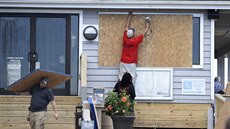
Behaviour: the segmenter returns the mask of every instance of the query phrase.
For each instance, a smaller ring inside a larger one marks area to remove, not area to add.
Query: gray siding
[[[174,68],[173,71],[173,100],[171,101],[158,101],[156,102],[178,103],[210,103],[211,101],[211,87],[210,89],[211,83],[211,48],[211,24],[210,20],[207,19],[207,15],[205,13],[204,20],[204,37],[203,42],[204,40],[203,47],[203,68]],[[93,87],[104,87],[106,92],[112,89],[117,81],[118,67],[100,67],[98,64],[98,42],[96,41],[93,42],[89,41],[84,41],[83,44],[83,52],[86,52],[88,56],[88,61],[87,76],[88,86],[87,91],[87,95],[92,95],[92,91]],[[181,94],[182,92],[182,79],[205,79],[206,92],[205,95],[187,95]],[[98,12],[96,11],[84,11],[83,22],[85,24],[98,24]]]

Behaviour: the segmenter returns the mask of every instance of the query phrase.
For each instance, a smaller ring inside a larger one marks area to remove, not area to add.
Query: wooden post
[[[80,68],[80,81],[81,79],[80,83],[81,81],[80,85],[81,83],[80,90],[80,95],[82,98],[82,100],[87,100],[87,55],[86,53],[82,53],[81,57]]]
[[[81,64],[79,65],[81,65],[80,69],[80,73],[81,87],[86,87],[87,85],[87,54],[86,53],[82,53],[81,58]]]

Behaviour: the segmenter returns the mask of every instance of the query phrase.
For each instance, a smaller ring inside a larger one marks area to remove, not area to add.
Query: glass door
[[[0,17],[0,94],[14,94],[14,93],[6,91],[5,88],[22,77],[28,74],[29,72],[28,51],[29,53],[30,47],[30,17]]]
[[[78,38],[74,38],[77,40],[71,40],[71,33],[78,36],[78,28],[74,27],[78,25],[78,17],[69,15],[47,14],[0,14],[0,80],[0,95],[5,94],[15,94],[12,92],[6,91],[5,88],[19,79],[28,74],[37,68],[39,68],[54,71],[61,73],[70,74],[71,72],[71,63],[76,68],[78,62],[77,57],[78,47]],[[53,89],[55,95],[70,95],[70,80]],[[76,87],[72,87],[75,91],[77,88],[77,75],[73,74],[74,79],[71,80],[71,84]],[[71,60],[71,52],[75,54],[72,63]],[[74,28],[72,30],[72,24]],[[72,46],[70,45],[72,41]],[[71,23],[74,22],[75,24]]]
[[[69,73],[68,69],[65,68],[67,67],[69,63],[68,56],[69,51],[67,47],[67,38],[66,18],[64,17],[57,18],[57,17],[52,18],[48,17],[37,17],[36,20],[36,48],[36,52],[38,55],[38,60],[36,63],[36,68],[38,68],[50,70],[55,71],[61,73]],[[69,89],[67,85],[69,85],[68,81],[66,84],[62,84],[57,87],[53,90],[56,94],[66,95],[69,94]]]

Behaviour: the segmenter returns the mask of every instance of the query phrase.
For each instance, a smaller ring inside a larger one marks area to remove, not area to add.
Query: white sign
[[[135,85],[136,99],[142,99],[147,100],[152,99],[156,100],[157,99],[161,100],[162,99],[172,99],[172,69],[145,69],[141,68],[143,69],[137,69],[137,77]]]
[[[182,94],[205,94],[205,79],[182,79]]]
[[[7,76],[8,80],[7,85],[9,85],[13,83],[21,78],[21,61],[19,60],[9,60],[7,63]]]

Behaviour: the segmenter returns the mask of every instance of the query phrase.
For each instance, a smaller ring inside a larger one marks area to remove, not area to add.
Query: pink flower
[[[112,110],[112,106],[110,105],[108,105],[107,109],[110,110]]]
[[[122,102],[124,102],[124,104],[127,100],[127,98],[126,97],[122,97]]]

